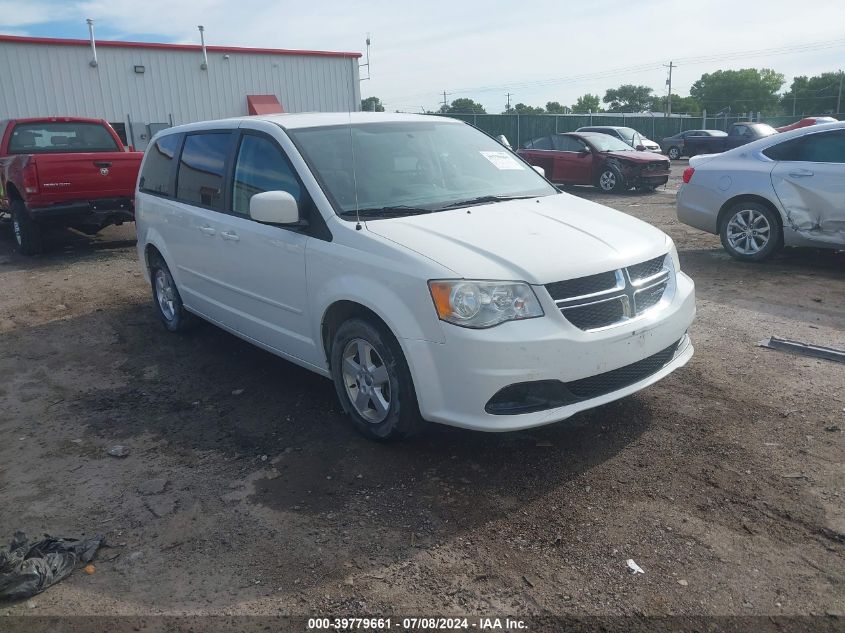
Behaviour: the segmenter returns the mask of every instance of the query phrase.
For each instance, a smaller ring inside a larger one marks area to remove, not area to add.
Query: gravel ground
[[[845,348],[845,254],[793,249],[762,265],[740,264],[726,256],[716,238],[677,223],[673,193],[685,162],[677,161],[668,190],[612,196],[585,187],[571,190],[654,224],[673,236],[684,268],[696,281],[699,313],[691,332],[697,353],[686,367],[644,392],[543,429],[495,436],[436,426],[420,439],[384,447],[364,440],[344,420],[329,382],[207,325],[184,337],[168,334],[156,321],[134,250],[134,226],[112,227],[96,238],[63,233],[47,255],[29,260],[16,254],[8,225],[0,228],[0,371],[7,377],[0,389],[0,534],[4,540],[16,530],[72,536],[104,533],[112,547],[99,551],[94,575],[77,573],[28,602],[0,605],[0,615],[220,614],[729,615],[820,615],[818,622],[841,623],[845,609],[843,431],[845,424],[844,365],[761,349],[755,343],[771,335]],[[117,443],[129,448],[128,458],[109,457],[105,451]],[[625,560],[634,559],[646,573],[630,575]]]

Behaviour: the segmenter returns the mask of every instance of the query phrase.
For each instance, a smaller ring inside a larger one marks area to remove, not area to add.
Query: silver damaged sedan
[[[680,222],[719,235],[726,251],[735,258],[745,261],[761,261],[785,246],[809,246],[838,249],[845,248],[845,122],[840,122],[802,128],[764,138],[721,154],[703,155],[692,158],[683,175],[683,183],[677,197],[677,214]]]

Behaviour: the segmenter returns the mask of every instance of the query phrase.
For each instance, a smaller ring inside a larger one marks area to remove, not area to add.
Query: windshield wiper
[[[364,208],[356,210],[355,209],[342,211],[339,215],[343,217],[369,216],[370,217],[392,217],[412,215],[418,215],[431,213],[432,209],[402,205],[387,205],[389,206]]]
[[[537,196],[508,196],[486,195],[462,201],[451,203],[438,208],[443,209],[447,209],[461,207],[505,201],[523,199],[529,199],[539,197]]]

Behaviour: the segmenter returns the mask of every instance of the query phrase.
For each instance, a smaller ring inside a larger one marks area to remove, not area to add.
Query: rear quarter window
[[[171,197],[175,197],[173,164],[181,141],[181,135],[173,134],[161,138],[151,144],[147,150],[139,183],[139,189],[146,192]]]
[[[27,123],[15,125],[9,140],[8,151],[12,154],[56,153],[93,152],[104,152],[121,151],[119,147],[107,128],[101,124],[78,122],[46,122],[42,123]]]

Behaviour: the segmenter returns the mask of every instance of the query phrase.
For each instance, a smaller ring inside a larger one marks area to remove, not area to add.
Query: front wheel
[[[616,167],[609,166],[602,169],[598,177],[597,183],[597,187],[601,190],[608,193],[620,193],[626,190],[627,186],[621,173]]]
[[[395,339],[381,327],[363,319],[353,318],[340,325],[333,338],[331,348],[331,372],[337,394],[344,409],[360,432],[371,439],[383,441],[405,438],[419,433],[425,425],[419,413],[414,386],[402,351]]]
[[[11,205],[12,225],[13,231],[18,248],[21,253],[28,256],[40,254],[43,250],[43,239],[41,226],[30,217],[25,205],[22,200],[13,200]]]
[[[725,216],[720,228],[720,237],[724,248],[733,257],[742,261],[761,261],[771,256],[781,248],[783,241],[781,228],[776,213],[766,206],[755,202],[741,202],[732,206]]]
[[[676,160],[680,158],[681,154],[680,150],[677,146],[673,146],[669,148],[668,153],[668,157],[672,160]]]

